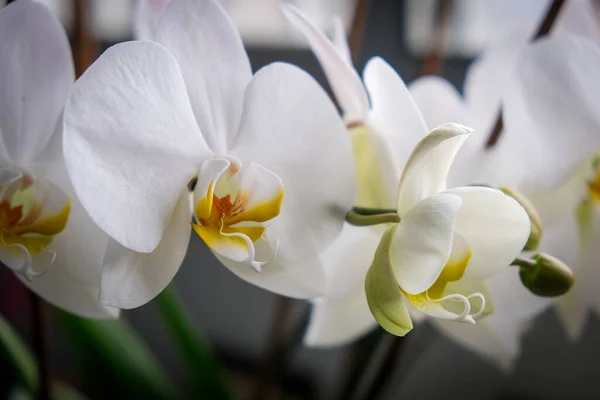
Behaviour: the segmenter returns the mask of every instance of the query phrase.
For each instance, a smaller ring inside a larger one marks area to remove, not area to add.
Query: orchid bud
[[[538,253],[528,260],[517,259],[513,264],[519,266],[519,273],[521,281],[526,288],[536,295],[542,297],[552,297],[564,295],[572,286],[574,282],[574,277],[572,272],[569,267],[556,258],[545,253]]]
[[[528,199],[524,195],[512,188],[504,187],[499,188],[503,193],[517,201],[523,208],[526,212],[530,220],[530,235],[523,249],[524,250],[535,250],[538,248],[542,234],[542,229],[541,220],[535,208]]]

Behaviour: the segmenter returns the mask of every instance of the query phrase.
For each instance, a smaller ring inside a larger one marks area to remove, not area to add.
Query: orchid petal
[[[161,240],[181,192],[209,152],[197,126],[185,89],[183,78],[175,59],[164,47],[152,42],[129,42],[112,46],[93,64],[75,84],[65,110],[64,121],[64,151],[67,167],[78,197],[91,218],[107,233],[123,246],[139,252],[152,252]]]
[[[81,204],[75,193],[68,176],[64,162],[61,158],[51,163],[46,163],[41,167],[37,167],[34,171],[37,179],[47,180],[55,184],[62,189],[70,201],[70,211],[66,226],[61,233],[53,237],[50,249],[56,253],[55,263],[59,264],[75,280],[84,285],[94,286],[98,287],[100,282],[100,272],[109,237],[94,223]]]
[[[304,264],[293,264],[289,261],[278,257],[261,266],[260,272],[249,268],[247,263],[240,263],[220,255],[219,252],[215,252],[216,258],[233,273],[242,279],[261,288],[286,296],[296,298],[313,298],[322,296],[326,294],[325,279],[323,267],[318,258],[311,260],[306,260]],[[255,241],[255,258],[261,260],[267,260],[272,257],[274,252],[272,244],[264,240]]]
[[[408,158],[410,151],[428,132],[423,118],[403,80],[389,64],[379,57],[373,57],[367,64],[363,72],[364,82],[370,96],[372,112],[369,117],[369,123],[389,141],[392,153],[397,161],[396,169],[400,170]]]
[[[425,291],[430,288],[440,275],[450,257],[452,249],[454,224],[462,204],[460,197],[447,194],[440,194],[421,201],[405,215],[402,218],[393,237],[390,252],[390,258],[398,284],[406,293],[416,295]]]
[[[450,122],[465,124],[467,123],[467,119],[466,107],[457,89],[449,81],[437,76],[425,76],[413,81],[409,86],[409,90],[422,116],[429,131],[445,123]]]
[[[305,36],[322,67],[338,102],[343,110],[344,118],[348,121],[365,120],[369,107],[368,95],[359,76],[348,57],[345,49],[338,50],[328,38],[296,8],[290,5],[284,5],[283,10],[285,15]]]
[[[343,298],[335,299],[322,298],[316,300],[313,304],[310,320],[304,340],[305,345],[313,347],[340,346],[350,343],[360,338],[376,327],[377,323],[369,309],[363,284],[361,289],[352,295]]]
[[[509,266],[520,253],[528,239],[530,232],[530,221],[527,214],[517,201],[498,190],[484,187],[462,187],[449,190],[444,192],[462,198],[462,206],[458,214],[454,228],[456,232],[465,238],[471,247],[472,255],[463,279],[472,280],[484,279]]]
[[[248,221],[249,222],[265,223],[275,218],[279,215],[282,202],[284,195],[284,186],[282,181],[276,174],[256,163],[251,162],[250,165],[239,173],[240,187],[239,186],[240,195],[244,199],[245,203],[244,209],[228,221],[232,224]]]
[[[505,97],[504,120],[506,128],[520,145],[525,144],[531,167],[528,173],[536,177],[536,183],[543,187],[553,187],[558,182],[564,181],[577,162],[590,156],[600,148],[600,137],[597,133],[600,122],[600,114],[596,99],[600,86],[600,81],[594,78],[600,69],[600,52],[594,44],[573,36],[563,35],[557,35],[548,39],[542,39],[531,45],[528,51],[521,58]],[[553,167],[547,168],[551,162]]]
[[[352,57],[347,37],[346,36],[346,31],[342,20],[339,16],[333,17],[333,25],[332,42],[335,48],[342,58],[350,65],[352,65]]]
[[[413,324],[405,304],[405,300],[398,285],[398,277],[394,270],[391,260],[391,252],[393,249],[393,243],[396,232],[397,226],[392,226],[386,230],[376,251],[374,257],[373,262],[366,276],[365,283],[365,291],[369,307],[373,316],[382,327],[387,331],[397,336],[403,336],[413,328]]]
[[[503,371],[508,372],[511,370],[519,355],[520,349],[520,341],[518,337],[513,340],[500,338],[493,322],[492,323],[489,318],[481,321],[477,321],[477,324],[461,324],[451,321],[440,319],[435,319],[433,323],[441,332],[463,347],[475,353],[480,355],[499,366]]]
[[[47,272],[32,281],[27,280],[20,277],[21,281],[33,291],[49,303],[82,317],[95,319],[118,318],[121,310],[100,304],[98,300],[99,296],[99,290],[97,286],[86,285],[72,278],[69,272],[63,270],[60,264],[55,264],[47,268]]]
[[[324,266],[327,279],[327,296],[313,301],[313,308],[304,341],[308,346],[325,346],[342,345],[357,339],[376,326],[376,322],[371,314],[367,303],[364,284],[366,274],[373,260],[373,255],[380,241],[380,236],[372,229],[366,229],[345,224],[341,234],[321,255],[321,260]]]
[[[167,47],[177,60],[181,69],[197,123],[210,148],[217,153],[224,153],[235,138],[241,119],[245,89],[252,77],[251,67],[239,34],[233,23],[225,11],[214,0],[179,0],[171,3],[166,9],[157,31],[156,41]]]
[[[247,90],[244,113],[239,134],[230,153],[244,162],[253,161],[275,173],[285,185],[285,196],[280,213],[269,228],[269,235],[280,242],[279,255],[293,265],[306,265],[305,260],[316,260],[319,252],[332,242],[342,229],[345,214],[352,206],[356,190],[350,141],[344,125],[326,94],[310,76],[298,68],[285,64],[276,63],[263,68],[254,77]]]
[[[199,219],[208,219],[212,211],[214,191],[219,179],[230,167],[231,163],[229,160],[221,158],[211,158],[202,163],[198,176],[198,180],[194,189],[194,205],[194,215]]]
[[[553,29],[552,34],[559,34],[568,33],[591,41],[600,45],[600,32],[597,21],[595,5],[593,1],[570,1],[565,4],[558,18],[555,29]]]
[[[187,194],[181,194],[165,232],[163,239],[152,253],[139,253],[129,250],[113,240],[109,241],[102,269],[100,292],[100,300],[103,304],[126,309],[138,307],[148,302],[158,295],[171,281],[181,266],[187,250],[190,238],[190,214]]]
[[[470,132],[469,128],[456,124],[448,123],[435,129],[417,144],[407,162],[401,175],[398,192],[398,211],[401,217],[422,199],[436,194],[445,189],[447,175],[456,154]]]
[[[364,278],[373,260],[373,256],[381,238],[381,233],[374,230],[354,226],[346,223],[338,238],[329,245],[321,254],[320,258],[324,266],[327,279],[327,298],[332,299],[345,297],[349,295],[353,296],[358,291],[364,291]]]
[[[58,18],[44,5],[38,2],[29,0],[22,0],[4,8],[0,13],[0,88],[0,162],[7,163],[11,161],[20,165],[25,165],[32,161],[44,148],[54,132],[74,78],[73,65],[68,38]]]
[[[172,0],[136,0],[133,12],[133,26],[134,36],[136,40],[153,40],[156,35],[156,31],[161,18],[166,8],[171,1]]]
[[[477,147],[480,151],[484,149],[485,143],[491,133],[498,115],[506,88],[513,77],[515,66],[521,55],[526,49],[530,41],[530,37],[526,32],[516,31],[490,45],[468,68],[464,85],[464,96],[469,118],[469,126],[474,129],[475,134],[469,141],[471,146]],[[500,145],[505,140],[504,135],[498,143]]]

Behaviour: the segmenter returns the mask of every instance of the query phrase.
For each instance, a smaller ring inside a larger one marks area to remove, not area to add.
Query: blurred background
[[[600,367],[600,322],[595,316],[587,325],[581,340],[574,345],[568,342],[553,312],[548,310],[536,319],[523,339],[523,352],[512,372],[506,373],[441,335],[426,323],[420,325],[398,345],[388,346],[382,353],[394,355],[385,367],[389,377],[379,389],[376,399],[425,399],[454,398],[491,400],[512,399],[600,399],[600,380],[596,377]],[[278,296],[245,283],[219,264],[200,239],[192,234],[190,249],[175,282],[190,313],[223,363],[240,399],[248,397],[266,359],[278,352],[273,347],[273,337],[292,330],[306,314],[309,306],[301,301],[283,301]],[[373,56],[383,56],[408,83],[419,76],[435,38],[436,14],[439,7],[437,0],[293,0],[325,31],[329,33],[333,14],[341,17],[350,35],[351,48],[356,51],[356,68],[361,71],[366,61]],[[534,30],[549,4],[547,0],[454,0],[447,26],[446,41],[441,52],[443,59],[441,74],[460,90],[469,64],[488,43],[515,29]],[[300,66],[326,86],[324,76],[316,60],[300,36],[294,32],[280,13],[278,0],[221,0],[242,34],[254,69],[274,61],[286,61]],[[330,349],[297,348],[285,355],[287,364],[270,375],[275,389],[268,397],[308,399],[341,399],[352,377],[352,365],[360,359],[365,340],[356,344]],[[132,39],[132,24],[135,2],[127,0],[89,0],[86,7],[90,37],[87,45],[96,43],[100,51],[115,43]],[[154,303],[122,313],[147,342],[176,383],[184,386],[184,374],[171,340],[162,324]],[[60,331],[53,316],[49,315],[50,362],[53,375],[81,389],[91,398],[117,397],[109,379],[103,382],[104,390],[88,392],[69,341]],[[8,269],[0,269],[0,312],[27,338],[31,338],[27,291]],[[76,30],[72,0],[45,0],[57,13],[72,35]],[[0,365],[0,398],[8,397],[15,379],[5,365]]]

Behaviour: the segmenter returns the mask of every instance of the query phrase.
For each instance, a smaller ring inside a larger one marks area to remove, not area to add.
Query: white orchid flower
[[[185,255],[191,230],[190,218],[193,213],[192,226],[221,262],[238,276],[263,288],[292,297],[315,297],[325,292],[324,272],[317,254],[340,233],[345,213],[352,206],[355,192],[351,148],[341,119],[327,95],[308,74],[288,64],[276,63],[263,68],[253,75],[238,32],[222,8],[212,0],[173,0],[164,13],[153,41],[121,43],[107,50],[75,84],[65,110],[64,124],[65,134],[64,147],[69,173],[85,208],[104,231],[114,238],[102,271],[101,302],[126,308],[138,307],[155,297],[173,278]],[[188,185],[194,188],[189,200]]]
[[[454,124],[445,124],[435,129],[417,145],[406,164],[399,182],[397,211],[401,221],[387,229],[377,250],[373,264],[369,270],[365,285],[370,308],[378,322],[388,331],[402,336],[412,329],[412,322],[405,304],[409,304],[430,317],[472,323],[492,311],[489,293],[483,280],[507,268],[522,250],[529,236],[530,224],[528,215],[518,203],[498,190],[481,187],[460,187],[446,190],[446,177],[456,154],[470,132],[468,128]]]
[[[518,32],[489,47],[468,70],[464,88],[465,98],[461,97],[451,84],[438,77],[422,77],[410,85],[411,93],[419,106],[429,127],[433,128],[443,121],[452,120],[474,127],[475,131],[458,156],[456,165],[450,173],[450,182],[454,184],[483,183],[516,188],[529,197],[541,216],[543,233],[539,249],[551,253],[574,268],[578,262],[579,244],[574,210],[587,187],[582,176],[589,176],[592,150],[594,130],[579,130],[577,139],[570,136],[554,139],[552,135],[529,125],[535,114],[525,115],[519,111],[522,105],[511,99],[511,92],[520,93],[522,89],[513,87],[525,84],[525,80],[519,77],[519,70],[529,71],[534,76],[531,58],[538,60],[538,45],[560,58],[561,53],[547,45],[526,43],[530,34],[525,35]],[[495,313],[475,325],[455,324],[436,321],[436,326],[460,344],[497,363],[506,370],[510,369],[520,353],[520,338],[533,319],[555,301],[534,296],[520,284],[516,271],[506,270],[489,279],[490,290],[495,300]],[[597,41],[598,30],[589,1],[579,0],[566,3],[552,34],[556,37],[569,33]],[[572,193],[572,204],[558,207],[562,212],[562,218],[553,217],[543,203],[543,199],[559,199],[549,195],[550,188],[562,188],[561,194]],[[485,143],[492,129],[501,103],[504,109],[504,132],[494,148],[484,151]],[[580,282],[589,280],[575,269],[575,285],[568,294],[559,299],[559,304],[570,303],[577,295]],[[588,173],[580,176],[578,189],[575,193],[572,185],[561,183],[570,172],[583,162],[584,166],[577,170]],[[556,87],[558,80],[548,80],[543,84],[548,93],[542,94],[539,98],[555,99],[564,93]],[[544,112],[564,116],[561,110],[572,110],[572,107],[538,108]],[[563,57],[562,69],[574,62],[572,57]],[[591,151],[577,153],[570,150],[574,145]],[[576,318],[583,312],[573,310],[565,315]],[[531,104],[541,104],[537,96],[530,98]],[[540,71],[547,68],[544,64],[536,61]],[[579,68],[590,63],[576,61]],[[556,150],[547,153],[548,144]],[[565,327],[580,325],[566,323]]]
[[[321,65],[342,111],[353,146],[358,191],[355,206],[387,209],[396,207],[396,193],[401,170],[412,149],[427,133],[424,122],[401,77],[383,60],[377,57],[370,60],[364,69],[364,83],[352,64],[343,26],[340,20],[336,20],[332,42],[298,10],[291,6],[284,6],[284,12],[288,19],[304,34]],[[377,227],[370,228],[356,227],[346,223],[339,238],[321,254],[321,262],[326,267],[327,283],[326,295],[314,300],[314,306],[305,339],[306,345],[317,346],[341,345],[355,340],[377,326],[368,306],[364,290],[364,279],[384,229]]]
[[[117,318],[119,309],[103,306],[98,303],[101,265],[108,239],[90,219],[75,196],[65,168],[60,144],[62,136],[57,127],[74,78],[73,64],[69,43],[63,27],[51,11],[43,4],[30,0],[19,0],[0,10],[0,128],[0,261],[15,272],[28,287],[49,302],[68,311],[90,318]]]
[[[600,149],[600,121],[594,92],[599,89],[598,81],[600,61],[600,49],[596,43],[571,35],[558,35],[536,43],[522,59],[517,69],[514,82],[506,96],[506,124],[515,135],[527,135],[532,146],[528,148],[534,155],[529,160],[528,170],[538,178],[531,197],[545,225],[541,246],[550,249],[572,267],[575,275],[575,284],[571,291],[557,301],[557,314],[571,340],[579,339],[590,310],[600,311],[600,298],[596,289],[600,281],[596,244],[600,238],[598,223],[598,206],[600,183],[598,156]]]
[[[332,43],[298,11],[291,7],[285,7],[285,13],[306,37],[320,62],[343,112],[354,145],[358,184],[358,196],[357,205],[375,208],[395,208],[397,204],[397,188],[401,170],[409,156],[409,152],[427,133],[423,118],[402,80],[392,68],[378,57],[369,61],[365,69],[363,85],[351,62],[342,26],[337,22]],[[357,228],[347,224],[340,238],[322,254],[323,263],[328,266],[330,287],[327,296],[316,300],[305,342],[310,345],[338,345],[354,340],[376,326],[367,304],[363,282],[371,261],[370,257],[383,232],[380,228],[371,229]]]

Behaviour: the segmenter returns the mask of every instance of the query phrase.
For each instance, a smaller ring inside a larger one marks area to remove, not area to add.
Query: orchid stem
[[[547,35],[551,30],[556,22],[562,8],[565,3],[565,0],[554,0],[548,10],[532,39],[534,41]],[[503,130],[503,115],[502,108],[500,108],[494,126],[485,146],[488,149],[494,146],[498,140]]]
[[[29,291],[31,318],[31,325],[33,336],[33,348],[37,358],[39,374],[37,391],[36,392],[36,398],[43,400],[50,400],[50,384],[49,373],[48,356],[45,333],[45,305],[42,299],[30,289]]]
[[[359,226],[370,226],[382,224],[393,223],[400,223],[400,217],[395,211],[390,213],[389,212],[379,213],[375,213],[375,209],[369,214],[363,214],[356,211],[356,209],[351,209],[346,215],[346,221],[352,225]]]
[[[396,209],[391,209],[373,208],[361,207],[355,206],[352,210],[361,215],[369,216],[370,215],[389,214],[396,213]]]
[[[518,257],[509,265],[512,266],[516,266],[520,267],[531,268],[536,266],[536,261],[531,259],[527,259],[519,257]]]

